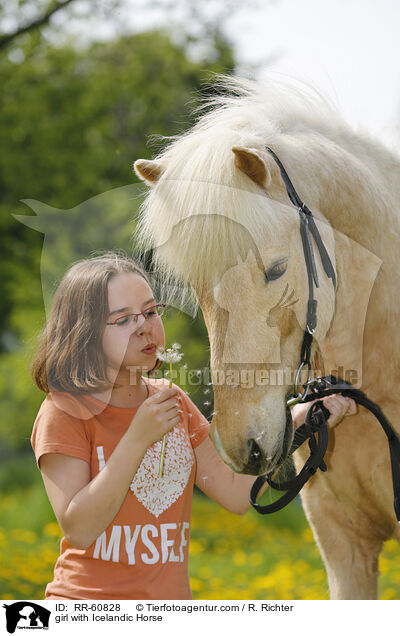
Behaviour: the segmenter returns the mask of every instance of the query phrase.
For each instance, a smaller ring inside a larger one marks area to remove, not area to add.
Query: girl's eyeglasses
[[[135,314],[131,314],[123,316],[118,318],[113,322],[107,322],[106,325],[115,325],[119,327],[138,326],[139,317],[143,316],[145,320],[150,321],[158,318],[164,313],[166,305],[162,303],[160,303],[151,307],[145,311]]]

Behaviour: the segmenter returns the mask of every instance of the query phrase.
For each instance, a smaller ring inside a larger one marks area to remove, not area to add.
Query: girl
[[[235,474],[221,461],[208,437],[209,423],[183,390],[174,384],[169,389],[167,379],[150,377],[161,365],[156,356],[156,346],[165,347],[165,335],[161,315],[163,307],[155,298],[145,272],[129,258],[117,252],[108,252],[73,264],[56,290],[51,313],[32,366],[33,379],[40,390],[47,393],[34,423],[31,442],[50,502],[63,533],[53,581],[46,586],[45,599],[191,599],[188,571],[188,555],[192,496],[194,483],[222,506],[241,515],[249,508],[248,497],[254,476]],[[323,399],[331,414],[328,422],[332,426],[357,409],[353,401],[338,395]],[[292,410],[295,427],[303,423],[308,405],[296,405]],[[161,440],[168,433],[163,477],[158,476]]]

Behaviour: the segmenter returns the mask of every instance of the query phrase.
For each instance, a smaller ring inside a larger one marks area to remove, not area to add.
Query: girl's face
[[[102,340],[103,350],[106,357],[107,365],[118,372],[126,367],[138,367],[141,372],[146,372],[152,369],[156,362],[156,353],[148,354],[142,351],[148,344],[152,343],[156,346],[165,347],[165,334],[162,319],[158,315],[151,320],[144,320],[144,316],[140,316],[137,325],[133,325],[129,319],[125,325],[106,325]],[[112,322],[129,314],[143,312],[154,306],[157,302],[150,287],[143,277],[132,272],[117,274],[108,281],[108,298],[109,314],[107,322]]]

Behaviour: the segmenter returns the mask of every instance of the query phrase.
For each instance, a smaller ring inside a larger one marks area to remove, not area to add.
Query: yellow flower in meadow
[[[199,574],[203,579],[207,579],[211,577],[213,573],[212,569],[208,566],[204,566],[200,568],[199,569]]]
[[[399,557],[399,546],[398,542],[394,539],[390,539],[384,544],[384,548],[386,553],[391,553],[395,554]]]
[[[194,555],[199,554],[203,552],[205,548],[204,547],[200,542],[192,539],[190,543],[190,554]]]
[[[62,538],[63,534],[58,524],[54,522],[52,522],[47,524],[44,528],[44,533],[46,536],[53,537],[58,537]]]
[[[262,564],[264,560],[263,555],[258,552],[254,552],[250,554],[249,559],[249,565],[252,566],[257,566]]]
[[[190,581],[191,588],[193,592],[199,592],[204,586],[204,582],[199,579],[195,578],[191,578]]]
[[[318,583],[327,582],[327,576],[324,570],[320,569],[315,569],[311,571],[311,577],[313,581],[313,582]]]
[[[314,537],[311,528],[310,529],[309,527],[304,530],[303,531],[301,537],[302,535],[302,540],[303,540],[310,543],[314,543]]]
[[[392,583],[400,583],[400,571],[394,571],[396,572],[392,572],[390,576],[390,579]]]
[[[21,529],[14,529],[10,531],[10,536],[13,541],[26,543],[33,544],[37,541],[37,534],[29,530]]]
[[[306,562],[303,560],[297,560],[299,561],[295,561],[293,565],[293,569],[297,574],[302,575],[308,570],[310,570],[310,565]]]
[[[384,600],[394,600],[398,599],[398,597],[395,589],[391,588],[387,588],[383,593],[381,597],[383,601]]]
[[[247,561],[247,554],[242,550],[235,550],[233,554],[233,561],[235,565],[240,566],[245,565]]]
[[[252,587],[253,587],[257,590],[268,589],[274,586],[276,582],[274,577],[272,574],[268,574],[270,575],[256,577],[252,583]]]
[[[216,588],[221,588],[223,585],[223,580],[217,577],[212,577],[209,582],[211,589],[213,589],[215,591]]]
[[[390,568],[391,564],[390,560],[386,557],[382,555],[379,560],[379,569],[382,575],[388,573]]]

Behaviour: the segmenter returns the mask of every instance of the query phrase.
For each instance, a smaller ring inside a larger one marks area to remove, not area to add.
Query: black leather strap
[[[275,483],[269,475],[262,476],[257,478],[252,487],[250,493],[250,504],[261,514],[269,514],[280,510],[293,500],[299,493],[302,488],[314,473],[319,469],[326,472],[326,466],[323,460],[327,448],[328,440],[328,431],[326,422],[329,412],[322,403],[318,401],[312,405],[307,413],[305,424],[297,430],[300,432],[295,443],[291,446],[290,454],[296,450],[305,439],[309,438],[310,455],[299,474],[294,479],[281,483]],[[266,481],[274,490],[286,490],[287,492],[275,502],[263,506],[256,503],[257,496],[261,488]],[[305,433],[304,440],[302,432]],[[303,431],[299,430],[303,427]]]
[[[308,412],[305,423],[296,430],[292,446],[289,452],[291,454],[307,439],[313,436],[314,431],[318,429],[318,442],[315,448],[315,435],[310,447],[310,456],[302,470],[295,480],[277,485],[267,476],[261,476],[257,478],[250,492],[250,503],[260,514],[267,514],[279,510],[293,500],[306,482],[317,469],[326,470],[323,459],[326,449],[326,445],[321,458],[320,455],[325,445],[325,430],[327,435],[326,419],[329,413],[325,407],[322,413],[326,423],[317,420],[322,415],[313,416],[314,403]],[[388,439],[391,464],[394,499],[394,508],[397,520],[400,524],[400,440],[397,434],[389,423],[379,406],[371,400],[360,390],[353,387],[348,383],[331,375],[316,380],[310,391],[303,401],[305,403],[334,394],[340,393],[344,396],[352,398],[355,402],[368,409],[378,420]],[[282,490],[286,486],[289,490],[285,495],[275,502],[266,506],[262,506],[256,503],[256,498],[262,486],[266,481],[275,489]],[[305,480],[303,471],[308,462],[315,470]],[[319,400],[314,404],[320,404]]]
[[[275,152],[269,147],[265,146],[266,150],[272,155],[280,170],[281,176],[286,188],[288,196],[292,203],[299,210],[301,223],[305,224],[307,229],[304,231],[308,236],[307,241],[310,247],[311,256],[313,263],[313,275],[316,286],[318,287],[318,279],[315,266],[311,241],[309,237],[310,232],[313,237],[317,246],[326,275],[331,278],[335,289],[336,287],[336,275],[331,260],[322,240],[315,222],[311,211],[301,199],[295,189],[284,167]],[[307,221],[307,223],[302,219],[304,216]]]

